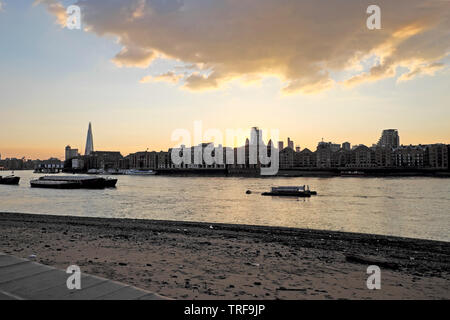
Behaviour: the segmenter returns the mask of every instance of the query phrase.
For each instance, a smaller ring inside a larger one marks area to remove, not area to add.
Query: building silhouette
[[[278,150],[280,150],[280,151],[284,149],[284,142],[282,141],[278,141]]]
[[[351,149],[351,143],[349,142],[344,142],[342,145],[342,149],[348,151],[352,150]]]
[[[87,136],[85,150],[85,155],[90,155],[94,150],[93,140],[92,127],[90,121],[89,124]]]
[[[387,130],[383,130],[382,134],[378,142],[377,146],[381,147],[390,148],[396,148],[400,146],[400,141],[397,129],[385,129]]]
[[[232,148],[220,145],[215,147],[213,143],[201,143],[187,148],[183,145],[179,148],[172,148],[167,151],[145,151],[133,153],[124,157],[117,151],[94,151],[91,122],[89,124],[85,155],[80,156],[76,150],[67,145],[65,169],[72,170],[86,171],[93,169],[113,170],[130,169],[177,170],[190,170],[207,169],[222,170],[229,173],[258,174],[260,168],[268,165],[260,163],[259,153],[265,148],[269,157],[274,152],[278,152],[279,170],[339,170],[390,169],[420,169],[449,170],[449,163],[450,145],[445,144],[412,145],[406,146],[400,145],[398,131],[394,129],[383,130],[382,134],[378,142],[370,147],[360,144],[351,146],[350,142],[345,142],[341,145],[331,142],[321,141],[317,144],[317,148],[314,152],[306,148],[301,150],[299,146],[293,148],[294,142],[288,137],[288,146],[284,148],[283,141],[278,141],[278,149],[272,149],[273,142],[271,139],[266,146],[262,138],[262,131],[257,127],[251,128],[250,136],[245,141],[244,145]],[[22,168],[23,162],[15,159],[0,160],[0,167],[7,168]],[[182,158],[181,163],[174,163],[172,159],[173,151]],[[206,161],[202,156],[205,152],[213,157],[213,163]],[[200,161],[195,161],[197,157]]]
[[[78,157],[79,153],[78,154],[78,149],[73,149],[69,146],[71,145],[67,145],[65,149],[65,159],[66,161],[74,158]]]
[[[294,150],[294,141],[292,141],[288,136],[287,141],[288,145],[287,146],[293,150]]]

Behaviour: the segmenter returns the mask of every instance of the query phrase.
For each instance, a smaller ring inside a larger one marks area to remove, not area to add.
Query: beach
[[[152,291],[167,297],[177,299],[450,299],[450,242],[445,242],[375,235],[276,227],[134,219],[119,219],[12,213],[0,213],[0,252],[24,258],[30,258],[40,263],[62,269],[74,264],[79,266],[82,272],[100,276]],[[381,270],[381,290],[369,290],[366,285],[368,265],[378,265]]]

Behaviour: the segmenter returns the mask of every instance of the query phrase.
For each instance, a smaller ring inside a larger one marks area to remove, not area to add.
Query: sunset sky
[[[377,141],[383,129],[398,128],[402,144],[450,143],[450,1],[442,0],[129,0],[103,1],[0,0],[0,157],[48,158],[52,156],[63,158],[66,144],[84,151],[88,123],[92,121],[95,150],[121,151],[123,155],[141,150],[166,150],[177,143],[171,140],[172,131],[181,128],[193,130],[194,121],[201,120],[205,129],[250,129],[253,125],[265,129],[279,129],[282,140],[289,137],[303,148],[315,149],[319,140],[371,145]],[[82,30],[69,30],[66,26],[66,7],[72,4],[80,5]],[[367,8],[372,3],[381,7],[381,30],[367,30]]]

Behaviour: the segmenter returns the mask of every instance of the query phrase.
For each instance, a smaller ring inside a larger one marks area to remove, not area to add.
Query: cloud
[[[343,82],[348,86],[353,86],[361,83],[377,81],[386,78],[398,76],[398,67],[406,67],[409,71],[398,78],[398,82],[410,80],[419,75],[432,75],[445,65],[438,61],[442,59],[449,53],[450,33],[448,30],[436,30],[429,25],[414,22],[397,30],[380,45],[372,50],[373,54],[380,58],[379,62],[371,67],[369,71],[360,73]],[[436,41],[445,41],[442,44],[434,43]]]
[[[101,36],[115,36],[123,48],[112,61],[119,66],[139,67],[146,68],[158,57],[178,61],[190,66],[180,72],[174,68],[168,68],[163,78],[148,77],[142,80],[177,82],[185,88],[192,90],[217,89],[236,79],[242,80],[276,75],[284,84],[282,91],[289,94],[321,92],[337,84],[332,75],[339,72],[349,72],[353,75],[341,83],[350,86],[397,76],[400,81],[409,80],[421,75],[431,75],[438,70],[443,58],[450,52],[450,17],[449,2],[440,0],[377,0],[381,10],[381,30],[367,30],[366,25],[366,9],[372,3],[368,0],[146,0],[81,0],[76,3],[81,7],[83,23],[89,31]],[[49,10],[58,17],[59,8],[54,1],[38,1],[45,4]],[[361,61],[374,56],[373,64],[361,68]],[[398,66],[408,69],[407,73],[397,74]]]
[[[56,17],[57,21],[56,22],[63,27],[65,27],[67,22],[66,8],[59,2],[58,1],[50,0],[35,0],[34,4],[32,5],[37,5],[41,4],[45,6],[48,12],[49,12]]]
[[[144,77],[140,80],[141,83],[156,82],[166,82],[174,84],[178,83],[184,76],[183,74],[175,74],[174,72],[170,71],[168,72],[157,76],[153,76],[149,75]]]
[[[411,68],[409,72],[403,74],[398,78],[398,82],[400,82],[410,80],[414,78],[415,76],[420,75],[433,75],[439,70],[443,69],[446,66],[442,63],[434,63],[428,64],[424,63],[426,64],[420,64],[415,67]]]
[[[2,1],[0,1],[0,11],[1,13],[4,9],[4,3],[3,5]]]
[[[143,48],[135,46],[129,46],[127,47],[123,47],[122,49],[112,60],[116,65],[120,67],[124,66],[129,67],[140,67],[145,68],[149,66],[152,61],[156,56],[154,52],[150,49]]]

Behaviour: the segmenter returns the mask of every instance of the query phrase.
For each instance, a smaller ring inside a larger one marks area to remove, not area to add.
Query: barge
[[[3,185],[18,185],[20,180],[20,177],[18,177],[11,175],[12,176],[8,176],[4,177],[0,176],[0,184]]]
[[[308,186],[303,185],[305,186],[286,186],[272,187],[270,192],[265,192],[260,195],[267,196],[280,196],[301,197],[311,197],[311,195],[317,195],[317,191],[311,191]]]
[[[340,174],[341,177],[364,177],[365,175],[365,173],[361,171],[341,171]]]
[[[63,189],[80,189],[82,185],[78,182],[64,181],[57,181],[45,180],[35,179],[37,180],[32,180],[31,179],[30,184],[32,188],[42,188]]]
[[[130,175],[147,176],[156,175],[156,172],[152,170],[143,170],[131,169],[126,171],[125,170],[125,175]]]
[[[30,181],[32,187],[50,188],[69,189],[78,189],[82,188],[89,189],[98,189],[111,188],[116,187],[117,179],[97,177],[83,176],[45,176],[38,179]]]

